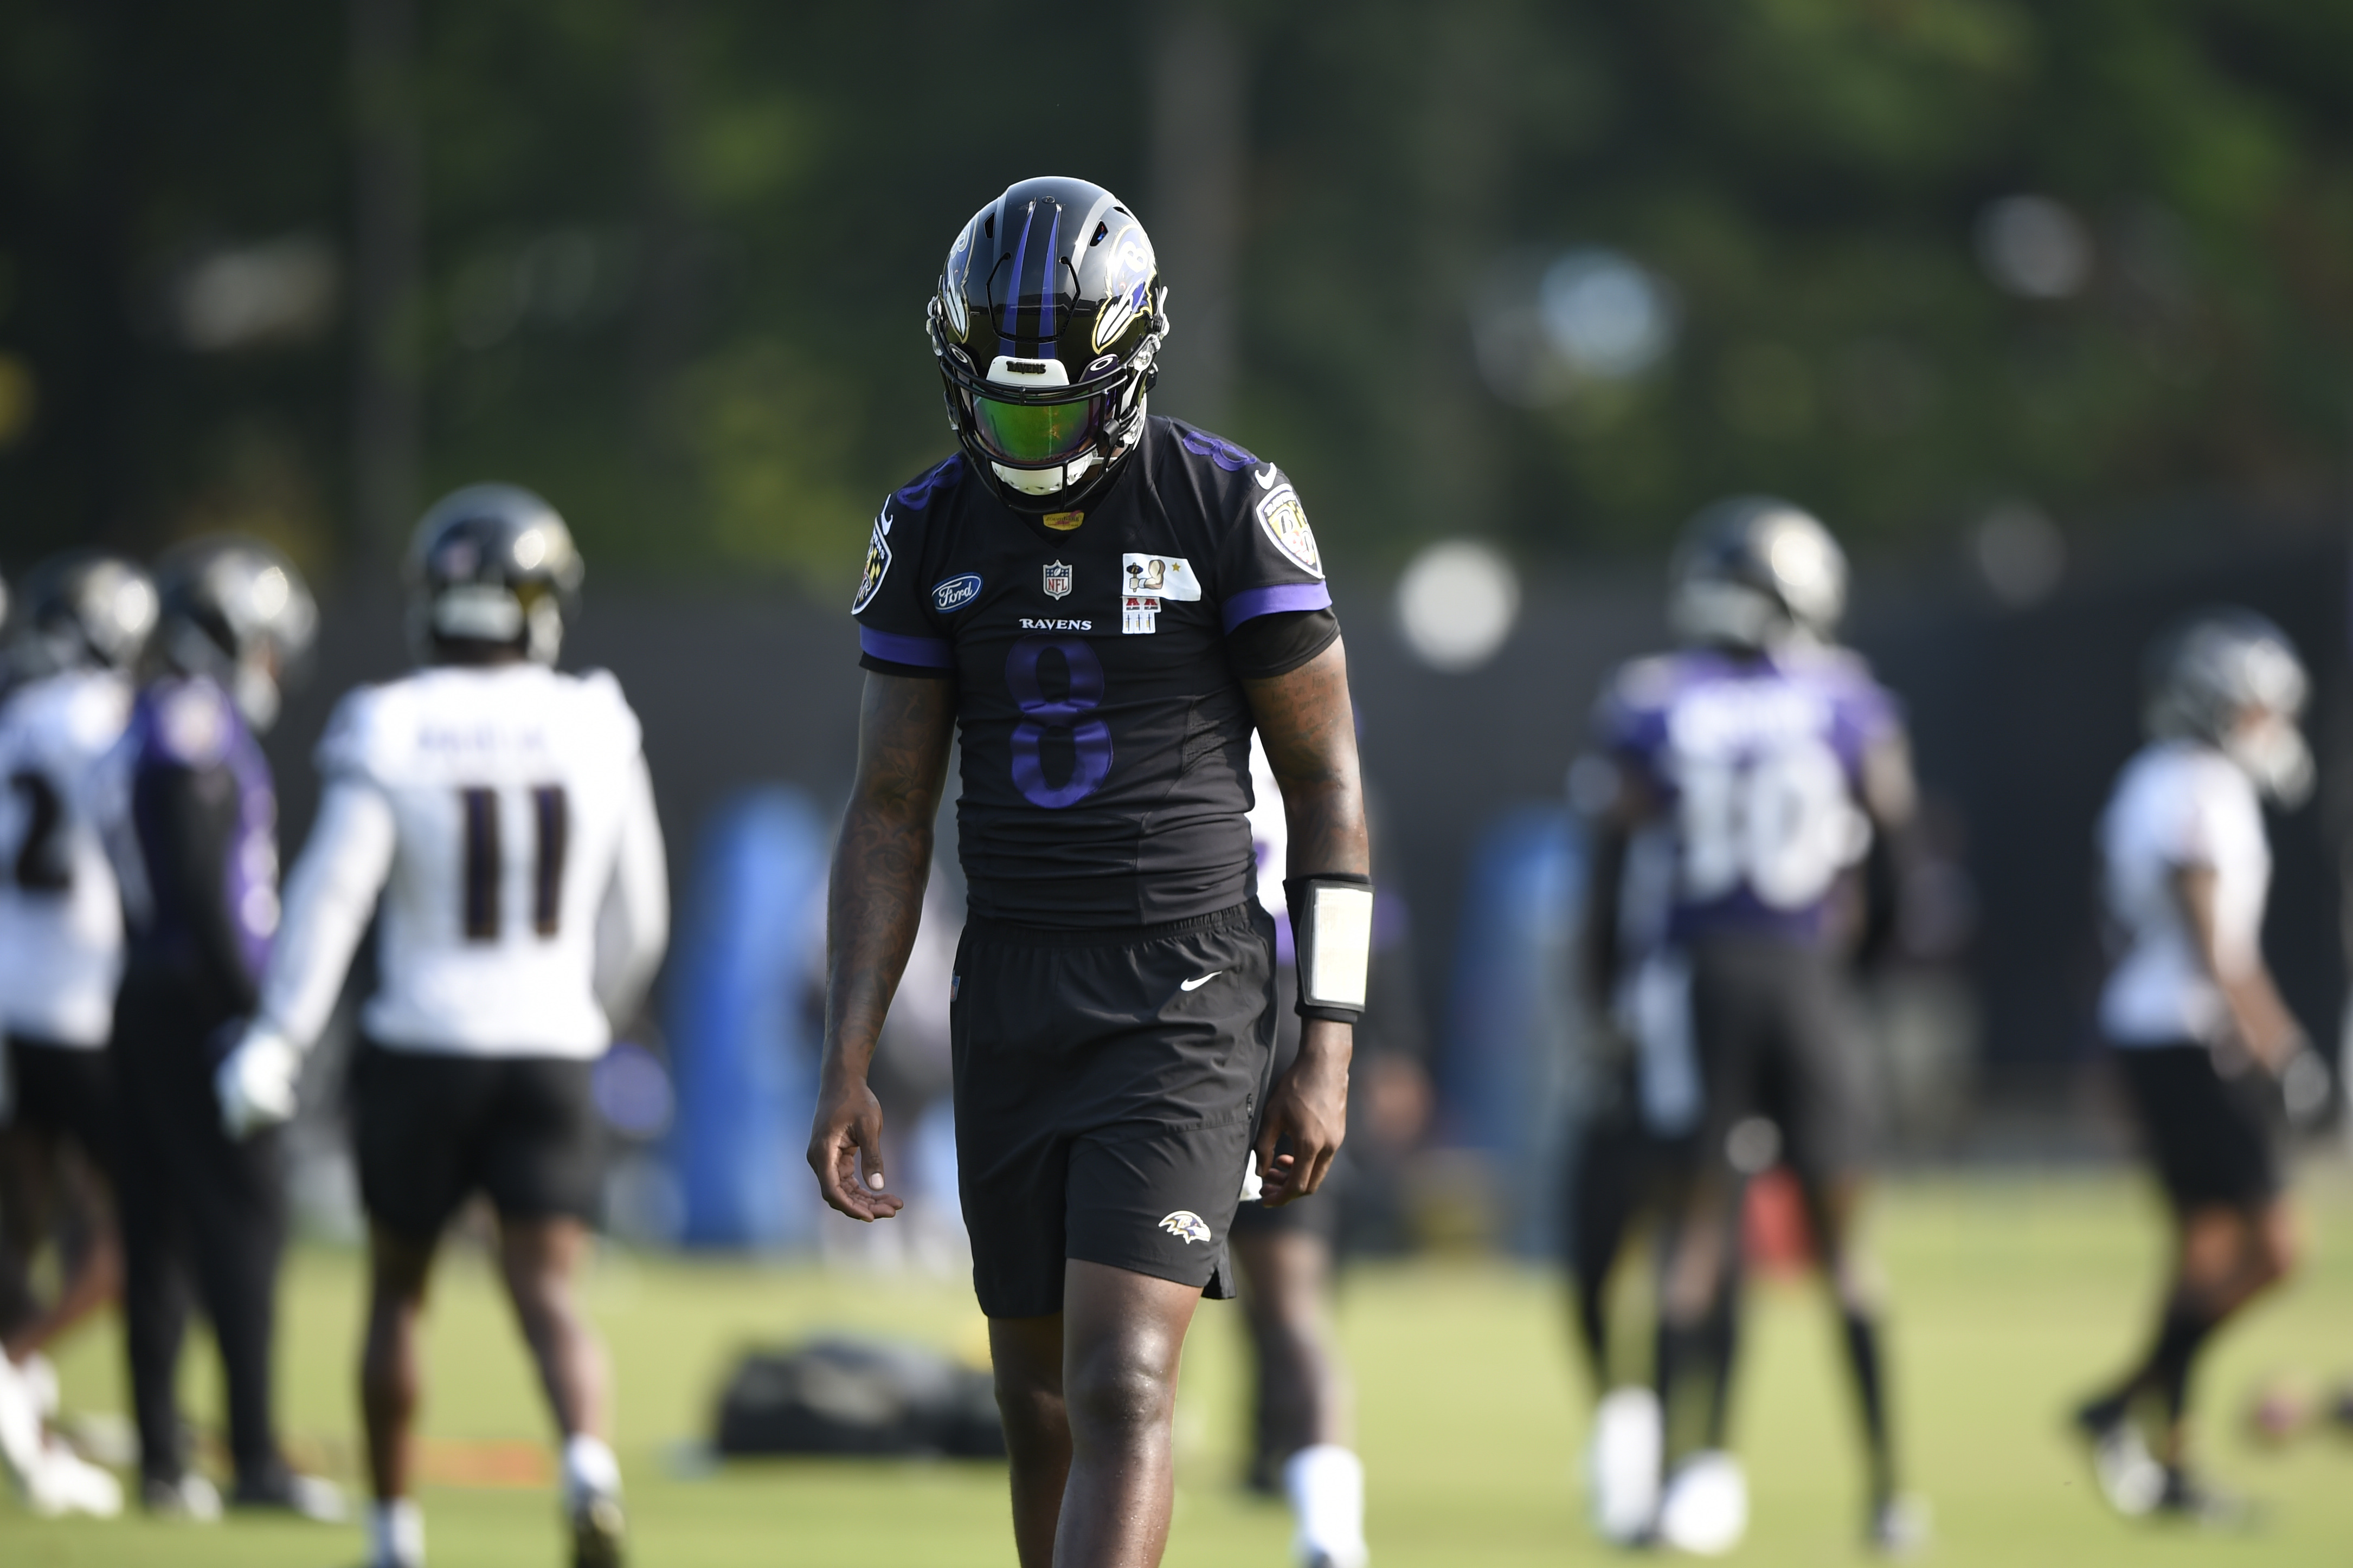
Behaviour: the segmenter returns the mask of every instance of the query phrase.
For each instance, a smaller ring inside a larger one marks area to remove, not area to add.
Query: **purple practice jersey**
[[[1229,651],[1238,631],[1265,617],[1330,610],[1322,558],[1293,486],[1274,464],[1185,423],[1151,416],[1139,448],[1084,510],[1032,517],[1009,510],[954,457],[887,499],[873,530],[864,577],[852,606],[867,669],[954,681],[961,748],[958,845],[973,914],[1036,927],[1082,930],[1187,920],[1234,906],[1252,892],[1249,749],[1254,720]]]
[[[127,920],[128,960],[132,968],[195,986],[240,1010],[251,1008],[280,921],[275,801],[271,771],[248,725],[225,690],[210,679],[166,677],[140,692],[127,732],[112,760],[123,818],[113,836]]]
[[[1712,650],[1693,650],[1639,660],[1623,667],[1607,686],[1596,716],[1599,742],[1619,766],[1643,782],[1661,805],[1673,835],[1674,866],[1666,935],[1676,943],[1712,934],[1766,933],[1807,942],[1821,939],[1831,893],[1841,873],[1862,858],[1870,843],[1870,821],[1859,805],[1863,758],[1873,746],[1903,732],[1899,707],[1859,657],[1841,649],[1805,648],[1746,658]]]

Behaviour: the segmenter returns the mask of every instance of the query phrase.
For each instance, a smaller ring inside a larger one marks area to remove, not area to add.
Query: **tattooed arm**
[[[1370,875],[1370,859],[1344,647],[1336,640],[1308,663],[1282,676],[1243,682],[1270,763],[1283,796],[1289,832],[1289,875],[1343,872]],[[1318,1189],[1344,1138],[1353,1027],[1346,1023],[1304,1018],[1297,1062],[1270,1093],[1256,1151],[1267,1205],[1279,1205]],[[1276,1155],[1276,1143],[1288,1137],[1292,1152]]]
[[[903,1205],[884,1189],[881,1107],[866,1079],[882,1023],[916,937],[934,847],[934,829],[953,734],[955,686],[951,680],[870,674],[864,679],[857,778],[833,859],[828,897],[827,990],[818,1107],[807,1155],[829,1206],[861,1222],[893,1216]]]

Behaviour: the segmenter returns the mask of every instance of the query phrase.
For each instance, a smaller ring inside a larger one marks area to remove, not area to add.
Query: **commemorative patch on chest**
[[[1122,557],[1122,590],[1127,595],[1191,602],[1202,599],[1202,586],[1187,558],[1137,552],[1126,552]]]
[[[1123,597],[1123,635],[1149,635],[1156,632],[1156,616],[1162,601],[1155,597],[1132,595]]]
[[[1303,507],[1293,486],[1286,482],[1271,489],[1257,502],[1255,511],[1263,531],[1284,556],[1319,579],[1324,576],[1318,547]]]

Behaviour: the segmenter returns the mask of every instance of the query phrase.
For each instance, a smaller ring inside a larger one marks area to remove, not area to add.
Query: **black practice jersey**
[[[1322,562],[1297,493],[1278,468],[1223,439],[1167,418],[1149,417],[1138,451],[1083,512],[1028,516],[1009,510],[954,456],[885,500],[854,605],[865,667],[886,673],[954,679],[962,750],[959,846],[973,913],[1047,929],[1155,924],[1231,908],[1253,891],[1249,741],[1253,722],[1226,642],[1238,626],[1262,616],[1331,608]]]

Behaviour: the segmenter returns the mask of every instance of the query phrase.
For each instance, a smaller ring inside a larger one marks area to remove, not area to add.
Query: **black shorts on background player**
[[[2214,1053],[2200,1042],[2118,1048],[2113,1051],[2139,1118],[2147,1151],[2175,1209],[2180,1213],[2216,1205],[2253,1211],[2269,1204],[2284,1191],[2283,1146],[2286,1135],[2284,1113],[2276,1082],[2252,1062],[2236,1077],[2225,1078],[2216,1068]]]
[[[1252,902],[1207,916],[1142,929],[1050,932],[976,919],[966,925],[956,964],[952,1026],[959,1173],[980,1307],[988,1317],[1040,1317],[1061,1310],[1065,1259],[1090,1261],[1200,1288],[1215,1300],[1234,1294],[1227,1245],[1272,1056],[1272,921]]]
[[[467,1197],[479,1190],[502,1218],[530,1220],[568,1217],[593,1223],[598,1209],[601,1145],[592,1095],[592,1062],[545,1057],[479,1057],[390,1049],[364,1043],[353,1069],[354,1133],[363,1200],[370,1217],[406,1240],[430,1245]]]
[[[111,1180],[118,1117],[111,1056],[103,1048],[78,1048],[16,1036],[0,1042],[0,1048],[9,1052],[9,1080],[12,1086],[11,1122],[16,1127],[71,1140]]]
[[[1720,1167],[1728,1166],[1730,1131],[1750,1117],[1767,1116],[1780,1127],[1784,1156],[1798,1172],[1817,1180],[1857,1172],[1869,1163],[1876,1142],[1876,1113],[1863,1054],[1855,1034],[1839,959],[1813,945],[1763,937],[1718,936],[1691,944],[1691,1022],[1704,1089],[1705,1111],[1692,1157]]]

